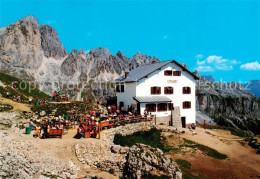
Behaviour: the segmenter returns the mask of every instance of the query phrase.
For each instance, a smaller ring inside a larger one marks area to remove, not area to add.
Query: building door
[[[181,117],[182,127],[182,128],[186,128],[186,117]]]
[[[140,116],[140,103],[138,101],[137,106],[137,112]]]

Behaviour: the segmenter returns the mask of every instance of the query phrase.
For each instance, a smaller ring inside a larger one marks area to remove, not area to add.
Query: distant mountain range
[[[250,92],[254,94],[259,97],[260,97],[260,80],[252,80],[248,82],[249,83],[244,84],[245,89]]]
[[[252,80],[247,83],[246,84],[242,84],[244,88],[244,89],[253,94],[259,97],[260,97],[260,80]],[[211,82],[215,82],[215,80],[213,76],[212,75],[208,75],[206,76],[202,76],[200,77],[206,80]]]
[[[212,75],[208,75],[206,76],[200,76],[203,78],[208,81],[213,82],[215,82],[215,80],[213,76]]]

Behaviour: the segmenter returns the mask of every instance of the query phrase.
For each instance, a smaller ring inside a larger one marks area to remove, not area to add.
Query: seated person
[[[33,121],[34,120],[30,119],[29,126],[31,128],[35,128],[37,125],[33,123]]]
[[[56,127],[59,129],[63,129],[63,125],[61,123]]]
[[[81,126],[80,124],[78,132],[81,134],[81,138],[84,138],[85,136],[85,131],[82,124]]]
[[[45,124],[43,128],[43,132],[42,139],[49,138],[49,125],[47,125]]]
[[[192,129],[194,129],[195,131],[196,127],[196,124],[192,123],[191,128]]]
[[[41,136],[41,127],[39,123],[37,123],[37,125],[35,129],[35,136],[34,134],[35,138],[38,137],[40,138]]]

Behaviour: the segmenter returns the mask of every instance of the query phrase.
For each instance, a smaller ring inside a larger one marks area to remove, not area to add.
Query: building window
[[[156,112],[156,104],[146,104],[146,108],[147,112]]]
[[[158,106],[158,111],[167,111],[167,103],[159,103]]]
[[[172,103],[168,103],[168,109],[170,110],[174,110],[174,104]]]
[[[173,71],[173,76],[181,76],[181,71]]]
[[[189,87],[183,87],[183,94],[191,94],[191,88]]]
[[[164,94],[173,94],[173,87],[164,87]]]
[[[124,92],[125,90],[124,86],[125,87],[126,86],[122,85],[121,86],[121,92]]]
[[[125,90],[125,86],[123,85],[116,85],[116,92],[124,92]]]
[[[165,70],[164,73],[165,76],[172,76],[172,70]]]
[[[120,92],[120,85],[116,85],[116,92]]]
[[[124,102],[121,101],[119,104],[119,108],[124,107]]]
[[[191,102],[189,101],[184,101],[183,104],[183,109],[187,109],[191,108]]]
[[[161,87],[151,87],[151,94],[161,94]]]

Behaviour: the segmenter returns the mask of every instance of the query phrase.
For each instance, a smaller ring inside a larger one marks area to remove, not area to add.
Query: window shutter
[[[183,94],[185,94],[185,87],[183,87],[183,91],[182,89]]]
[[[151,94],[155,94],[152,92],[154,91],[152,86],[151,89]]]
[[[185,108],[185,102],[183,102],[183,108]]]
[[[189,102],[189,108],[191,108],[191,102]]]
[[[188,88],[188,92],[190,95],[191,91],[191,88],[189,86]]]
[[[159,94],[161,94],[161,87],[159,87]]]
[[[173,94],[173,86],[171,89],[171,94]]]
[[[167,87],[164,87],[164,94],[167,94]]]
[[[173,103],[169,103],[169,110],[174,110],[174,108],[173,105],[174,107]]]

